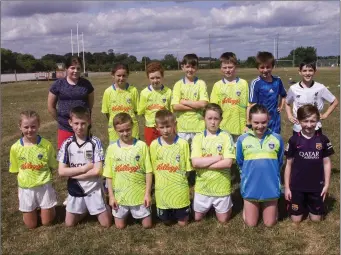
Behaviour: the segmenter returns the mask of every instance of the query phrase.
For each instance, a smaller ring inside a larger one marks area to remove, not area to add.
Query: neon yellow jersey
[[[31,188],[43,185],[51,181],[52,179],[52,174],[51,170],[58,169],[58,163],[56,159],[56,154],[54,149],[51,143],[47,140],[39,136],[37,144],[30,146],[24,146],[22,138],[12,145],[10,151],[10,165],[9,172],[14,173],[18,173],[18,183],[19,187],[24,188]]]
[[[187,141],[176,136],[174,143],[170,145],[162,143],[162,141],[160,137],[152,142],[150,148],[152,167],[153,165],[153,171],[155,178],[155,195],[157,208],[164,209],[176,209],[185,207],[190,204],[189,189],[186,173],[187,172],[192,170],[191,164],[189,158],[189,146]]]
[[[144,203],[144,199],[146,188],[146,173],[152,173],[152,168],[148,148],[145,142],[135,139],[133,146],[123,147],[120,146],[120,140],[118,140],[113,144],[109,145],[106,155],[103,173],[103,176],[112,179],[112,187],[114,192],[115,198],[120,205],[131,206],[140,205]]]
[[[185,79],[184,78],[175,83],[173,89],[171,105],[180,104],[180,100],[183,99],[194,101],[209,101],[206,84],[203,80],[196,78],[194,81],[194,83],[188,84],[185,83]],[[195,110],[191,111],[174,111],[177,117],[177,132],[202,132],[205,128],[204,117],[203,119],[202,110]]]
[[[148,87],[141,91],[139,104],[138,109],[138,114],[141,115],[145,115],[145,126],[150,127],[154,127],[155,125],[155,115],[157,111],[162,109],[166,109],[170,110],[170,106],[171,96],[172,92],[171,89],[165,86],[162,86],[161,90],[154,90],[150,84]]]
[[[211,94],[211,98],[210,102],[220,105],[223,111],[223,119],[219,127],[224,130],[229,132],[234,135],[239,135],[243,134],[246,125],[247,111],[249,90],[248,83],[243,79],[237,77],[236,82],[227,82],[224,78],[214,84]]]
[[[109,140],[111,143],[119,139],[118,135],[115,131],[113,127],[113,120],[116,114],[123,112],[128,113],[132,117],[133,121],[133,137],[138,138],[139,136],[138,124],[137,121],[136,116],[138,105],[139,97],[137,89],[133,86],[127,84],[125,90],[118,89],[113,85],[106,89],[103,95],[101,112],[105,114],[109,114],[108,128]]]
[[[221,155],[225,158],[235,159],[235,152],[233,140],[230,134],[226,132],[219,129],[216,135],[207,136],[207,131],[198,134],[193,137],[191,158],[207,157]],[[196,179],[195,192],[205,195],[210,196],[226,196],[231,194],[231,174],[230,169],[220,170],[201,169],[196,171]]]

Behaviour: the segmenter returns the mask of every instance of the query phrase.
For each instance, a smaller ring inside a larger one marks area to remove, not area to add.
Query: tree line
[[[130,55],[127,53],[117,53],[110,49],[106,52],[84,52],[85,57],[86,71],[99,72],[103,72],[110,71],[114,64],[120,62],[127,64],[132,71],[143,71],[148,63],[152,61],[161,61],[166,70],[178,70],[180,65],[177,59],[177,57],[172,54],[167,54],[161,59],[151,59],[144,55],[139,62],[135,55]],[[45,55],[39,59],[36,59],[33,55],[14,52],[8,49],[1,48],[1,73],[14,73],[15,71],[19,73],[26,73],[46,71],[55,71],[57,67],[55,63],[64,63],[67,58],[71,56],[71,52],[64,55],[50,54]],[[295,54],[295,61],[294,65],[297,67],[302,60],[314,61],[317,59],[316,48],[308,46],[310,47],[298,47],[290,52],[288,56],[279,59],[282,60],[293,60]],[[219,68],[220,64],[219,59],[206,57],[199,57],[199,62],[200,68]],[[255,67],[255,56],[251,56],[244,60],[238,60],[239,67]],[[339,56],[330,56],[320,57],[319,55],[319,59],[328,58],[338,58],[338,63],[340,63]],[[287,61],[280,65],[282,66],[292,66],[292,62]],[[83,52],[80,52],[80,57],[83,57]]]

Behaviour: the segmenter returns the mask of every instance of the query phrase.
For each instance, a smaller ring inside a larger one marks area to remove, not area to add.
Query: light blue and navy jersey
[[[262,139],[257,138],[253,131],[249,131],[238,138],[236,146],[236,160],[241,172],[241,194],[244,199],[254,201],[264,201],[278,199],[280,196],[280,169],[283,163],[284,148],[284,144],[281,136],[268,129],[264,134]]]
[[[274,132],[280,134],[281,128],[281,124],[280,113],[277,112],[279,96],[286,97],[287,93],[280,78],[276,76],[272,76],[272,82],[268,82],[264,80],[260,77],[258,77],[251,82],[249,94],[249,103],[255,103],[263,105],[267,108],[271,117],[268,127],[270,129]]]

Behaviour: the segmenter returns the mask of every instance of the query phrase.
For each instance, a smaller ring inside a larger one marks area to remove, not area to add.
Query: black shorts
[[[297,215],[295,216],[301,215],[308,211],[310,213],[316,215],[323,215],[324,213],[324,204],[323,199],[321,195],[321,192],[309,192],[291,191],[292,195],[292,199],[291,200],[288,204],[288,213],[291,215]]]
[[[163,221],[172,221],[177,220],[175,221],[183,220],[190,215],[190,206],[187,206],[187,207],[176,209],[163,209],[157,208],[157,216]]]

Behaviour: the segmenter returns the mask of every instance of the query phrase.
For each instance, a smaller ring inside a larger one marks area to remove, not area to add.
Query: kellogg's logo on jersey
[[[141,168],[138,166],[132,166],[128,164],[123,164],[125,165],[119,165],[115,167],[116,172],[129,172],[131,173],[136,172]]]

